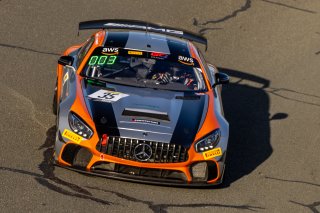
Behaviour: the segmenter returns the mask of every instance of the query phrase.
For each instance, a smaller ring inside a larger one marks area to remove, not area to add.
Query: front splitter
[[[62,166],[58,164],[55,163],[55,167],[56,166],[80,173],[90,175],[118,180],[126,181],[131,182],[148,184],[155,185],[167,186],[184,187],[196,187],[194,188],[201,187],[207,187],[219,185],[222,182],[218,181],[209,184],[205,181],[199,182],[190,182],[179,180],[170,179],[158,178],[148,177],[133,175],[119,173],[115,172],[107,171],[93,171],[95,170],[89,171],[79,168]]]

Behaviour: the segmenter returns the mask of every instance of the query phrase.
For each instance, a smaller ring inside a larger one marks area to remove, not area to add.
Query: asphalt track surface
[[[0,0],[0,70],[1,74],[0,95],[0,202],[1,212],[222,212],[320,212],[320,207],[320,69],[320,0],[245,0],[157,1],[30,1]],[[60,168],[53,167],[49,160],[53,152],[55,118],[51,111],[51,105],[58,57],[67,47],[84,41],[92,32],[83,32],[77,37],[77,22],[104,18],[121,18],[138,19],[180,27],[205,34],[209,41],[209,48],[206,54],[207,59],[232,77],[231,84],[223,88],[223,95],[225,112],[231,128],[227,171],[224,184],[218,188],[200,189],[176,188],[132,183],[84,175]]]

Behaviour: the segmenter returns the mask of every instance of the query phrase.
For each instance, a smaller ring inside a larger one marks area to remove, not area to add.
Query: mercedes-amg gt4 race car
[[[79,30],[88,29],[99,29],[83,44],[68,48],[58,60],[56,89],[54,94],[53,109],[57,116],[56,123],[56,133],[54,157],[56,164],[73,170],[118,179],[149,183],[172,185],[201,186],[221,183],[223,178],[229,133],[229,126],[224,117],[221,99],[221,84],[229,83],[229,78],[226,74],[218,72],[217,68],[210,64],[207,64],[199,50],[192,42],[196,42],[207,45],[207,41],[203,36],[183,30],[140,21],[124,20],[98,20],[79,23]]]

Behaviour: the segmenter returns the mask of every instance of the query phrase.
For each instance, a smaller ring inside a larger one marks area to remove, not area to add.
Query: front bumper
[[[148,163],[129,160],[101,153],[96,149],[96,145],[87,140],[77,143],[70,141],[63,143],[58,140],[55,146],[60,148],[56,152],[56,163],[60,166],[79,172],[114,179],[151,184],[177,186],[187,186],[198,187],[212,185],[217,185],[221,183],[223,179],[225,155],[224,153],[220,156],[205,160],[201,153],[197,153],[190,149],[188,152],[188,158],[185,162],[173,163]],[[201,163],[205,171],[197,169],[193,169],[195,165],[200,165]],[[194,170],[200,171],[201,174],[196,175]]]
[[[103,172],[105,173],[94,171],[90,171],[84,170],[80,168],[71,167],[67,166],[63,166],[59,164],[56,164],[56,166],[84,174],[97,176],[100,177],[104,177],[117,180],[121,180],[131,182],[148,184],[157,185],[167,186],[196,187],[202,187],[213,186],[218,185],[222,183],[222,178],[214,183],[208,184],[207,181],[190,182],[184,181],[165,179],[156,178],[139,176],[128,175],[114,172]]]

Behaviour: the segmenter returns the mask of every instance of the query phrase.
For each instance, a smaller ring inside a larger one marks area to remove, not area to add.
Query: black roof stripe
[[[170,54],[175,55],[179,55],[184,56],[191,57],[191,56],[187,42],[183,41],[179,42],[175,40],[167,39],[167,43],[170,51]]]
[[[129,32],[107,32],[107,38],[105,43],[104,46],[112,47],[116,47],[125,48],[126,44],[128,40],[129,34]]]
[[[191,97],[190,96],[186,91],[183,96],[187,98],[182,100],[183,101],[181,109],[178,120],[173,133],[170,143],[182,145],[186,148],[188,148],[193,143],[194,139],[199,127],[202,116],[202,111],[205,107],[207,96],[199,96],[198,95],[199,99],[189,100],[187,96]]]

